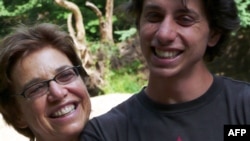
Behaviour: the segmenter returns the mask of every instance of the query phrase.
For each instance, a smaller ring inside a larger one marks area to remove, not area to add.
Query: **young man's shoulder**
[[[219,89],[223,90],[219,92],[222,93],[229,99],[231,99],[231,101],[233,101],[239,104],[243,104],[243,101],[248,102],[250,102],[250,84],[249,82],[235,79],[228,77],[220,76],[215,79],[217,79],[217,83],[219,82],[220,84],[218,85],[222,88]]]
[[[235,88],[247,89],[250,90],[250,83],[246,81],[234,79],[234,78],[222,76],[216,76],[220,79],[222,80],[220,81],[223,81],[224,86],[228,86],[228,87],[236,89]]]

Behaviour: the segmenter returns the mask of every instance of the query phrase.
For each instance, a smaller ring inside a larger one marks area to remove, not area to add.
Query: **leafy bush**
[[[139,58],[136,54],[134,50],[133,52],[134,54],[129,53],[129,55],[125,55],[123,54],[124,48],[122,49],[118,45],[112,44],[105,44],[98,42],[91,42],[93,43],[89,46],[92,56],[93,56],[97,57],[92,59],[99,66],[96,68],[92,68],[92,70],[96,70],[100,71],[98,72],[102,78],[103,83],[98,84],[100,88],[104,91],[104,94],[113,93],[134,93],[140,90],[146,83],[145,76],[147,75],[143,73],[144,68],[144,64]],[[130,44],[126,44],[130,49],[129,45]]]
[[[138,91],[145,85],[145,81],[144,81],[135,73],[128,73],[125,71],[129,68],[124,68],[122,71],[118,70],[111,70],[106,74],[105,79],[106,83],[103,89],[105,92],[106,93],[118,93],[116,92],[125,93],[134,93]]]

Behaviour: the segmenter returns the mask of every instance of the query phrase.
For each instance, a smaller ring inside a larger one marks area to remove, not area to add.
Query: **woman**
[[[0,49],[0,64],[1,68],[0,73],[0,111],[2,114],[5,121],[16,129],[20,133],[30,138],[31,141],[54,141],[58,140],[63,141],[77,141],[80,133],[85,124],[89,118],[90,111],[91,107],[89,95],[86,87],[84,81],[88,77],[75,51],[75,46],[71,37],[65,32],[55,25],[45,23],[43,24],[39,24],[32,27],[21,27],[16,30],[16,32],[3,39]]]

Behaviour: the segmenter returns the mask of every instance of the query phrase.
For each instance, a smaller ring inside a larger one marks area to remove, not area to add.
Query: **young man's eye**
[[[159,13],[155,12],[150,12],[152,13],[148,13],[146,16],[147,21],[152,22],[158,22],[162,20],[162,17]]]
[[[183,26],[189,26],[193,25],[196,21],[193,17],[185,15],[186,16],[180,16],[176,19],[177,23]]]

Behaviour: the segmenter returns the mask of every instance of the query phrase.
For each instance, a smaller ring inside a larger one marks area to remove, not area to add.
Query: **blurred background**
[[[122,11],[123,4],[127,0],[72,0],[68,1],[64,0],[0,0],[0,40],[5,36],[10,33],[13,27],[19,24],[31,24],[45,22],[61,25],[63,29],[69,33],[77,44],[77,48],[79,55],[82,59],[83,65],[86,68],[91,80],[88,88],[90,92],[93,108],[91,117],[107,111],[113,106],[128,98],[132,94],[138,92],[143,86],[147,84],[147,67],[141,53],[138,38],[136,34],[136,30],[133,19],[128,15]],[[250,0],[235,0],[239,11],[239,15],[241,19],[241,28],[236,32],[232,34],[232,38],[228,47],[224,52],[225,54],[213,62],[208,65],[212,72],[219,75],[223,75],[237,79],[250,82]],[[9,141],[27,141],[28,139],[19,134],[4,123],[0,114],[0,140]]]
[[[70,1],[62,0],[0,0],[0,39],[11,32],[11,29],[18,24],[30,24],[44,22],[48,22],[60,25],[73,37],[78,46],[79,56],[82,58],[83,64],[90,76],[91,80],[89,87],[90,93],[92,97],[111,93],[134,93],[140,90],[147,82],[147,70],[146,65],[140,51],[139,44],[133,19],[128,15],[122,11],[123,4],[127,0],[68,0]],[[238,32],[232,33],[232,39],[228,47],[224,52],[225,54],[213,62],[208,64],[213,73],[220,75],[225,75],[239,80],[250,81],[250,0],[235,0],[238,8],[241,21],[241,27]]]

